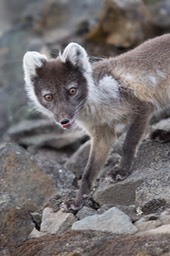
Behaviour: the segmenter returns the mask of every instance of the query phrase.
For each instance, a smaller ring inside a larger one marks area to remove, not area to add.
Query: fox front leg
[[[89,157],[89,159],[83,174],[81,182],[81,185],[76,198],[75,200],[71,200],[63,203],[62,207],[64,211],[78,211],[83,206],[84,202],[84,200],[91,190],[94,182],[105,162],[114,137],[114,133],[112,129],[111,132],[108,127],[102,127],[95,129],[94,135],[92,136],[91,141],[91,151]]]

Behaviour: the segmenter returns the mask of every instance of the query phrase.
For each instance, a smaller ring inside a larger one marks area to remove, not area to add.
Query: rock
[[[167,209],[161,213],[160,218],[159,218],[162,224],[170,224],[170,208]]]
[[[46,159],[53,162],[58,163],[62,165],[64,165],[72,154],[73,154],[75,150],[74,146],[72,149],[72,145],[68,145],[70,146],[60,149],[56,149],[47,147],[43,147],[37,148],[30,146],[27,148],[28,152],[29,152],[35,156],[36,158],[41,160]]]
[[[72,231],[59,235],[47,235],[43,237],[36,239],[31,239],[27,241],[22,245],[16,249],[14,256],[28,256],[32,255],[37,256],[49,256],[53,255],[58,256],[86,256],[84,255],[93,256],[108,256],[112,255],[117,256],[147,256],[151,255],[158,256],[168,256],[170,249],[170,245],[169,241],[170,237],[168,234],[160,235],[148,235],[150,234],[142,235],[131,235],[119,236],[109,233],[98,232],[90,231]]]
[[[12,141],[24,146],[28,146],[32,145],[38,147],[46,146],[48,147],[52,147],[58,149],[63,148],[67,146],[73,147],[76,149],[75,150],[79,147],[81,143],[81,139],[84,134],[81,130],[76,129],[68,130],[64,130],[59,127],[59,125],[57,126],[52,120],[44,119],[40,119],[36,120],[24,120],[15,125],[11,126],[9,130],[8,129],[7,134]]]
[[[111,44],[118,47],[126,47],[124,48],[132,47],[138,44],[142,41],[151,36],[153,27],[152,26],[152,18],[148,10],[143,1],[139,0],[135,1],[129,0],[120,1],[114,0],[106,0],[105,2],[100,16],[99,23],[95,28],[90,31],[86,38],[92,41],[102,43]]]
[[[22,207],[17,206],[15,207],[9,207],[5,209],[0,209],[0,213],[1,221],[0,230],[2,241],[1,246],[6,246],[6,242],[12,246],[20,245],[22,242],[26,240],[29,234],[33,228],[34,227],[34,223],[33,223],[29,213],[29,209],[28,205],[23,206],[22,204]]]
[[[145,0],[145,1],[148,5],[148,9],[149,9],[152,15],[153,19],[153,25],[156,27],[157,31],[161,31],[162,33],[166,33],[170,32],[169,25],[170,27],[170,4],[169,0],[155,0],[154,2]]]
[[[145,231],[157,228],[157,227],[161,226],[161,222],[158,217],[156,219],[156,217],[152,219],[152,216],[146,216],[142,218],[134,223],[134,224],[138,229],[140,231]]]
[[[116,234],[132,234],[138,231],[136,227],[132,224],[129,217],[118,209],[114,207],[113,207],[101,215],[95,215],[87,217],[79,221],[75,222],[72,226],[72,230],[92,230],[106,232],[110,232]]]
[[[19,111],[24,107],[26,100],[25,96],[23,76],[22,65],[21,66],[23,56],[25,52],[29,41],[30,33],[29,28],[17,28],[15,31],[13,30],[4,34],[0,39],[0,54],[1,58],[0,79],[0,85],[1,89],[0,100],[0,120],[1,118],[0,127],[0,137],[3,133],[11,123],[22,118],[27,115],[28,111],[27,109],[22,115],[18,115]]]
[[[169,143],[163,144],[148,141],[144,141],[141,145],[138,152],[136,160],[135,159],[134,169],[131,175],[125,180],[121,182],[114,184],[109,184],[105,181],[101,182],[101,183],[94,193],[94,200],[100,204],[126,205],[130,205],[134,204],[141,207],[145,205],[146,203],[155,199],[160,199],[167,204],[170,202],[169,195],[168,197],[170,175],[169,168],[170,163],[169,154]],[[164,206],[161,203],[160,207]]]
[[[165,168],[164,170],[163,167],[162,170],[159,170],[156,177],[155,174],[151,174],[147,179],[140,184],[136,190],[136,204],[142,206],[143,206],[147,203],[156,199],[164,202],[162,206],[162,204],[158,205],[158,208],[157,205],[155,211],[160,209],[163,207],[164,210],[165,205],[170,203],[170,199],[168,195],[169,187],[170,175],[169,168]],[[152,206],[152,208],[155,208],[155,207]]]
[[[75,187],[73,185],[75,178],[74,174],[70,171],[61,165],[55,162],[44,158],[45,159],[36,159],[39,166],[43,172],[44,173],[48,175],[53,181],[57,189],[55,191],[57,192],[62,191],[60,192],[65,191],[65,192],[71,189],[75,189]]]
[[[58,126],[51,120],[47,119],[36,119],[34,120],[22,120],[16,124],[14,124],[8,129],[7,133],[10,138],[11,139],[17,142],[22,137],[26,137],[26,136],[42,134],[47,134],[50,132],[61,134],[63,133],[63,130]]]
[[[151,235],[160,234],[170,234],[170,224],[166,224],[168,225],[163,225],[159,227],[152,229],[149,230],[144,233],[146,234],[153,234]]]
[[[44,209],[43,214],[42,220],[41,227],[40,231],[44,233],[51,234],[61,233],[67,231],[76,220],[75,216],[71,213],[66,213],[61,211],[53,212],[52,208],[48,208],[48,207]]]
[[[42,31],[57,28],[61,29],[66,27],[68,31],[74,32],[75,27],[80,23],[84,21],[88,21],[91,16],[95,18],[101,6],[101,1],[97,0],[91,1],[86,1],[83,3],[77,0],[73,0],[70,4],[69,0],[64,1],[60,0],[57,1],[53,0],[45,0],[41,1],[39,0],[35,2],[32,2],[26,6],[25,10],[23,10],[21,17],[23,19],[31,19],[34,26],[34,29]],[[79,13],[79,15],[75,14]]]
[[[89,216],[97,214],[97,211],[93,209],[86,206],[83,206],[83,208],[79,210],[77,214],[76,215],[77,219],[81,220],[82,219]]]
[[[18,205],[22,205],[26,201],[30,201],[34,205],[40,207],[46,198],[50,197],[53,193],[55,191],[55,187],[52,180],[48,175],[42,172],[40,168],[36,163],[33,157],[22,148],[14,144],[5,144],[0,150],[0,170],[1,168],[0,177],[1,193],[6,193],[12,201],[13,205],[17,204]]]
[[[37,160],[22,148],[14,144],[2,144],[0,150],[0,185],[1,189],[0,198],[0,225],[1,243],[4,247],[9,245],[14,246],[21,244],[27,238],[34,226],[33,219],[30,213],[34,212],[43,206],[51,197],[60,192],[66,193],[69,188],[73,188],[70,182],[73,182],[74,178],[73,174],[55,163],[44,162],[38,165]]]
[[[44,236],[45,234],[45,233],[38,231],[35,227],[30,234],[29,233],[28,239],[34,238],[38,238]]]
[[[89,140],[80,147],[68,160],[65,165],[68,169],[72,171],[78,179],[80,179],[83,173],[83,172],[88,160],[89,154],[90,149],[91,141]]]
[[[154,199],[150,201],[149,201],[141,207],[141,210],[143,214],[147,214],[156,213],[160,212],[159,213],[165,209],[167,203],[165,199],[157,198],[159,199]]]
[[[167,119],[163,119],[156,123],[152,125],[152,130],[151,128],[152,132],[158,129],[165,130],[166,131],[170,131],[170,118],[165,118]]]
[[[135,193],[137,188],[142,181],[141,180],[139,176],[138,176],[136,180],[134,179],[126,180],[119,183],[114,184],[110,184],[107,182],[103,181],[95,191],[93,195],[94,200],[97,202],[101,205],[105,204],[120,205],[131,205],[135,203]]]

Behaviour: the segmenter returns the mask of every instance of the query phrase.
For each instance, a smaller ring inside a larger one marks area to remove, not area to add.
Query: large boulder
[[[58,164],[44,159],[44,161],[36,159],[22,148],[14,144],[3,144],[0,149],[0,226],[1,240],[0,249],[9,245],[14,246],[21,244],[28,236],[34,227],[34,221],[31,213],[41,209],[49,200],[51,198],[57,194],[62,193],[66,193],[69,189],[72,190],[73,188],[74,175],[65,168]]]
[[[138,230],[131,222],[130,218],[116,207],[113,207],[108,210],[104,213],[100,215],[97,215],[89,216],[83,219],[76,222],[72,224],[72,230],[89,230],[106,232],[110,232],[114,234],[132,234],[137,232]]]
[[[137,208],[138,207],[142,207],[146,204],[151,201],[156,203],[160,200],[160,202],[167,202],[163,204],[170,204],[169,192],[170,172],[169,165],[170,167],[169,151],[170,143],[162,144],[154,142],[146,141],[142,143],[139,149],[132,174],[125,180],[121,182],[114,184],[110,184],[103,180],[94,193],[94,199],[101,205],[105,204],[120,205],[131,205],[135,204]],[[158,201],[155,201],[156,198]]]

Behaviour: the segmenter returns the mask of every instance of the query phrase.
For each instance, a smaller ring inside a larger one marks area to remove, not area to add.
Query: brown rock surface
[[[132,236],[117,236],[106,233],[86,232],[74,232],[72,231],[67,233],[60,236],[55,235],[51,236],[45,236],[38,239],[32,239],[26,242],[21,246],[17,249],[13,256],[49,256],[53,255],[58,256],[98,256],[138,256],[168,256],[170,252],[170,234],[164,235]]]

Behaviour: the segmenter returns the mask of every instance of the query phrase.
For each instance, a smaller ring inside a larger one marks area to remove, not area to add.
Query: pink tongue
[[[64,128],[67,128],[71,127],[71,123],[69,122],[66,124],[62,124],[63,129]]]

